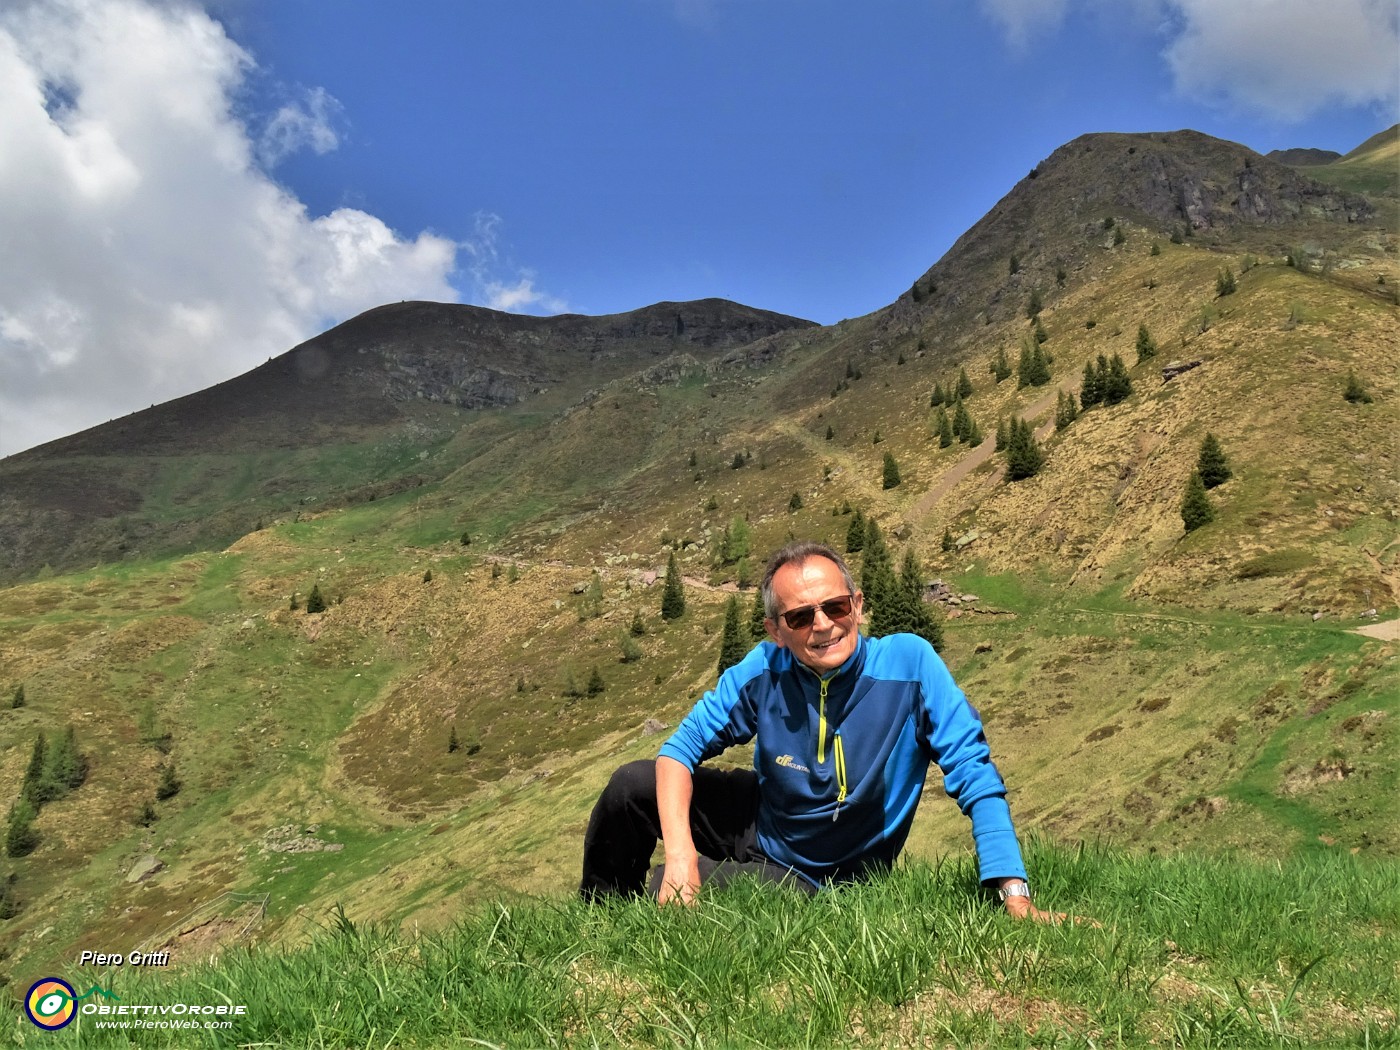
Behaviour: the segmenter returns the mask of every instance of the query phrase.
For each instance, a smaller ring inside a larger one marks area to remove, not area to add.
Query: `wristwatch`
[[[998,897],[1003,903],[1012,897],[1024,897],[1029,901],[1032,895],[1028,884],[1025,880],[1013,879],[1005,882],[997,891]]]

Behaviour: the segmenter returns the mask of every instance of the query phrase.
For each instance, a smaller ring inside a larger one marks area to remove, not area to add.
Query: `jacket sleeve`
[[[767,662],[768,652],[775,647],[766,642],[754,648],[738,663],[724,671],[715,688],[705,694],[661,748],[660,755],[679,761],[693,772],[698,765],[734,745],[746,743],[755,735],[756,708],[750,683],[768,673]]]
[[[980,877],[983,883],[1008,877],[1027,877],[1006,798],[1006,787],[993,761],[980,717],[970,704],[939,657],[930,648],[921,677],[923,712],[919,721],[922,741],[943,772],[945,790],[972,821],[972,830],[979,860]]]

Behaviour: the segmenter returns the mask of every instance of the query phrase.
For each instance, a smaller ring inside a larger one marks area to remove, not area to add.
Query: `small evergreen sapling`
[[[1068,427],[1077,417],[1077,410],[1074,396],[1064,391],[1060,391],[1057,398],[1057,406],[1055,420],[1057,430],[1062,430]]]
[[[726,602],[725,615],[718,665],[718,672],[722,674],[727,668],[741,661],[750,648],[741,617],[738,598],[732,594]]]
[[[1188,481],[1181,505],[1180,510],[1186,532],[1189,533],[1213,521],[1214,513],[1199,471],[1193,471]]]
[[[756,644],[766,639],[766,631],[765,624],[766,614],[761,587],[755,590],[748,621],[748,631],[751,644]]]
[[[938,435],[940,448],[946,448],[952,446],[954,439],[954,430],[946,410],[940,406],[935,422],[935,428]]]
[[[849,525],[846,540],[846,553],[860,553],[864,547],[867,530],[866,521],[861,510],[856,508]]]
[[[1140,324],[1136,342],[1137,357],[1138,363],[1156,356],[1157,348],[1145,324]]]
[[[1346,386],[1343,395],[1345,400],[1353,404],[1369,404],[1373,402],[1373,398],[1353,372],[1349,372]]]
[[[37,814],[37,809],[27,797],[22,795],[10,809],[5,842],[5,851],[8,856],[14,858],[26,856],[35,849],[39,841],[37,830],[32,826]]]
[[[957,395],[960,399],[971,397],[974,391],[973,386],[966,372],[966,368],[960,368],[956,391]]]
[[[882,486],[886,490],[896,487],[902,483],[898,467],[894,457],[887,451],[884,456]]]
[[[668,620],[676,619],[685,614],[685,597],[679,569],[674,551],[669,554],[660,611],[662,618]]]
[[[1221,447],[1213,434],[1207,433],[1199,450],[1197,470],[1205,489],[1214,489],[1233,475]]]
[[[588,696],[597,696],[606,690],[606,684],[596,664],[592,666],[586,689]]]

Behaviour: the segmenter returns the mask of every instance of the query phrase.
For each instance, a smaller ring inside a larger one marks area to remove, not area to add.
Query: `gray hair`
[[[777,571],[786,564],[793,563],[801,564],[814,557],[822,557],[832,562],[839,570],[848,593],[854,595],[857,589],[848,567],[840,555],[829,545],[815,541],[803,540],[788,543],[772,555],[767,565],[761,584],[761,592],[765,615],[769,620],[776,620],[778,613],[773,592],[772,581]]]

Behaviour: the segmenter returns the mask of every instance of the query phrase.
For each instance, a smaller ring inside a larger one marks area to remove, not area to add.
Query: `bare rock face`
[[[135,884],[144,881],[160,871],[165,867],[164,863],[152,854],[140,859],[132,868],[126,876],[126,882]]]

